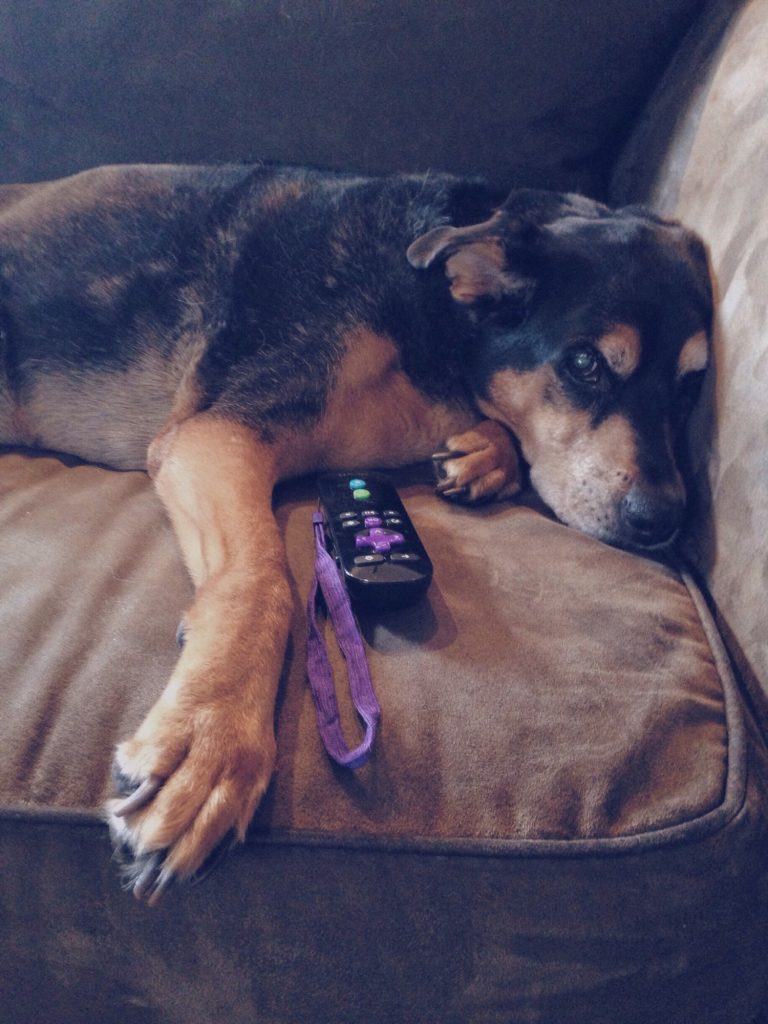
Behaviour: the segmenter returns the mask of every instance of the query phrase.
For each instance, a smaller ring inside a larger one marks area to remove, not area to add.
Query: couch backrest
[[[0,5],[0,37],[3,41],[3,76],[0,82],[0,182],[58,176],[102,162],[228,162],[265,158],[372,172],[437,169],[498,176],[533,185],[591,187],[614,135],[636,110],[697,10],[700,0],[586,0],[570,5],[557,0],[318,0],[166,0],[162,3],[112,4],[81,0],[52,0],[45,4],[8,0]]]

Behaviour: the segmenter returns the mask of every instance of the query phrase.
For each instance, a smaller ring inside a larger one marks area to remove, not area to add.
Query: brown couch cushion
[[[174,629],[191,592],[171,534],[146,477],[11,453],[0,457],[0,593],[2,714],[0,718],[0,989],[12,994],[15,1024],[40,1021],[41,998],[56,1020],[191,1024],[259,1019],[288,1024],[298,1020],[499,1024],[536,1021],[564,1024],[749,1024],[766,988],[766,760],[698,594],[673,569],[600,545],[524,506],[500,505],[470,512],[441,503],[418,472],[402,478],[404,499],[435,561],[435,578],[425,603],[412,611],[360,616],[384,718],[373,760],[357,775],[334,768],[322,751],[304,678],[304,603],[311,572],[313,486],[303,481],[282,489],[277,505],[293,575],[297,609],[279,698],[279,766],[249,842],[201,886],[173,893],[153,912],[120,893],[98,807],[108,790],[113,743],[137,725],[163,685],[175,657]],[[345,725],[351,735],[358,726],[346,704]]]
[[[615,840],[688,822],[719,806],[725,784],[726,723],[721,680],[695,607],[676,574],[662,565],[597,544],[524,506],[501,505],[473,511],[444,504],[423,483],[410,486],[404,493],[437,568],[428,599],[414,610],[359,615],[384,716],[374,761],[354,776],[338,772],[324,756],[304,675],[304,605],[312,571],[311,485],[284,488],[278,503],[295,585],[296,613],[278,720],[280,754],[275,787],[258,821],[275,829],[433,839]],[[4,578],[0,677],[12,710],[0,727],[0,799],[7,804],[96,809],[109,793],[110,750],[117,741],[135,728],[158,694],[175,657],[174,628],[192,594],[172,536],[146,477],[80,465],[68,469],[52,458],[3,456],[0,557]],[[351,735],[358,728],[347,704],[345,724]],[[343,662],[335,658],[342,695]]]

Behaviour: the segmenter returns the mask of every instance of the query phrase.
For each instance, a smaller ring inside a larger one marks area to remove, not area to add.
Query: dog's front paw
[[[260,729],[243,710],[224,702],[202,704],[194,708],[175,706],[164,696],[150,713],[134,737],[118,746],[113,769],[114,780],[123,798],[107,803],[108,823],[126,885],[139,898],[154,903],[174,880],[193,880],[206,873],[237,838],[241,840],[271,778],[276,753],[272,727]]]
[[[444,451],[434,454],[433,459],[438,477],[437,492],[446,499],[468,503],[510,497],[521,489],[520,473],[517,452],[511,434],[502,426],[494,420],[483,420],[466,432],[448,438]]]

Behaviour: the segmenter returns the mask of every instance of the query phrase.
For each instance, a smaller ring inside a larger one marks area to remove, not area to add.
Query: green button
[[[370,491],[364,488],[355,488],[352,493],[352,497],[356,500],[364,501],[371,497]]]

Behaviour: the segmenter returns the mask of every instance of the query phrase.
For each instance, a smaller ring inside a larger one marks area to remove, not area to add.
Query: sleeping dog
[[[443,490],[471,501],[509,495],[519,487],[519,452],[537,492],[563,522],[610,543],[642,550],[670,544],[682,522],[685,493],[675,459],[676,443],[708,362],[712,299],[704,246],[690,231],[638,207],[613,210],[581,196],[521,190],[502,196],[480,181],[438,175],[365,178],[259,164],[221,167],[133,166],[96,169],[62,181],[0,188],[1,316],[0,444],[56,450],[119,469],[147,469],[172,522],[197,592],[186,618],[186,643],[169,683],[135,735],[118,746],[115,763],[121,797],[107,808],[113,837],[129,859],[134,892],[153,901],[173,879],[193,876],[227,834],[242,837],[271,777],[275,753],[273,712],[291,611],[284,548],[270,508],[276,482],[308,471],[405,464],[445,449]]]

